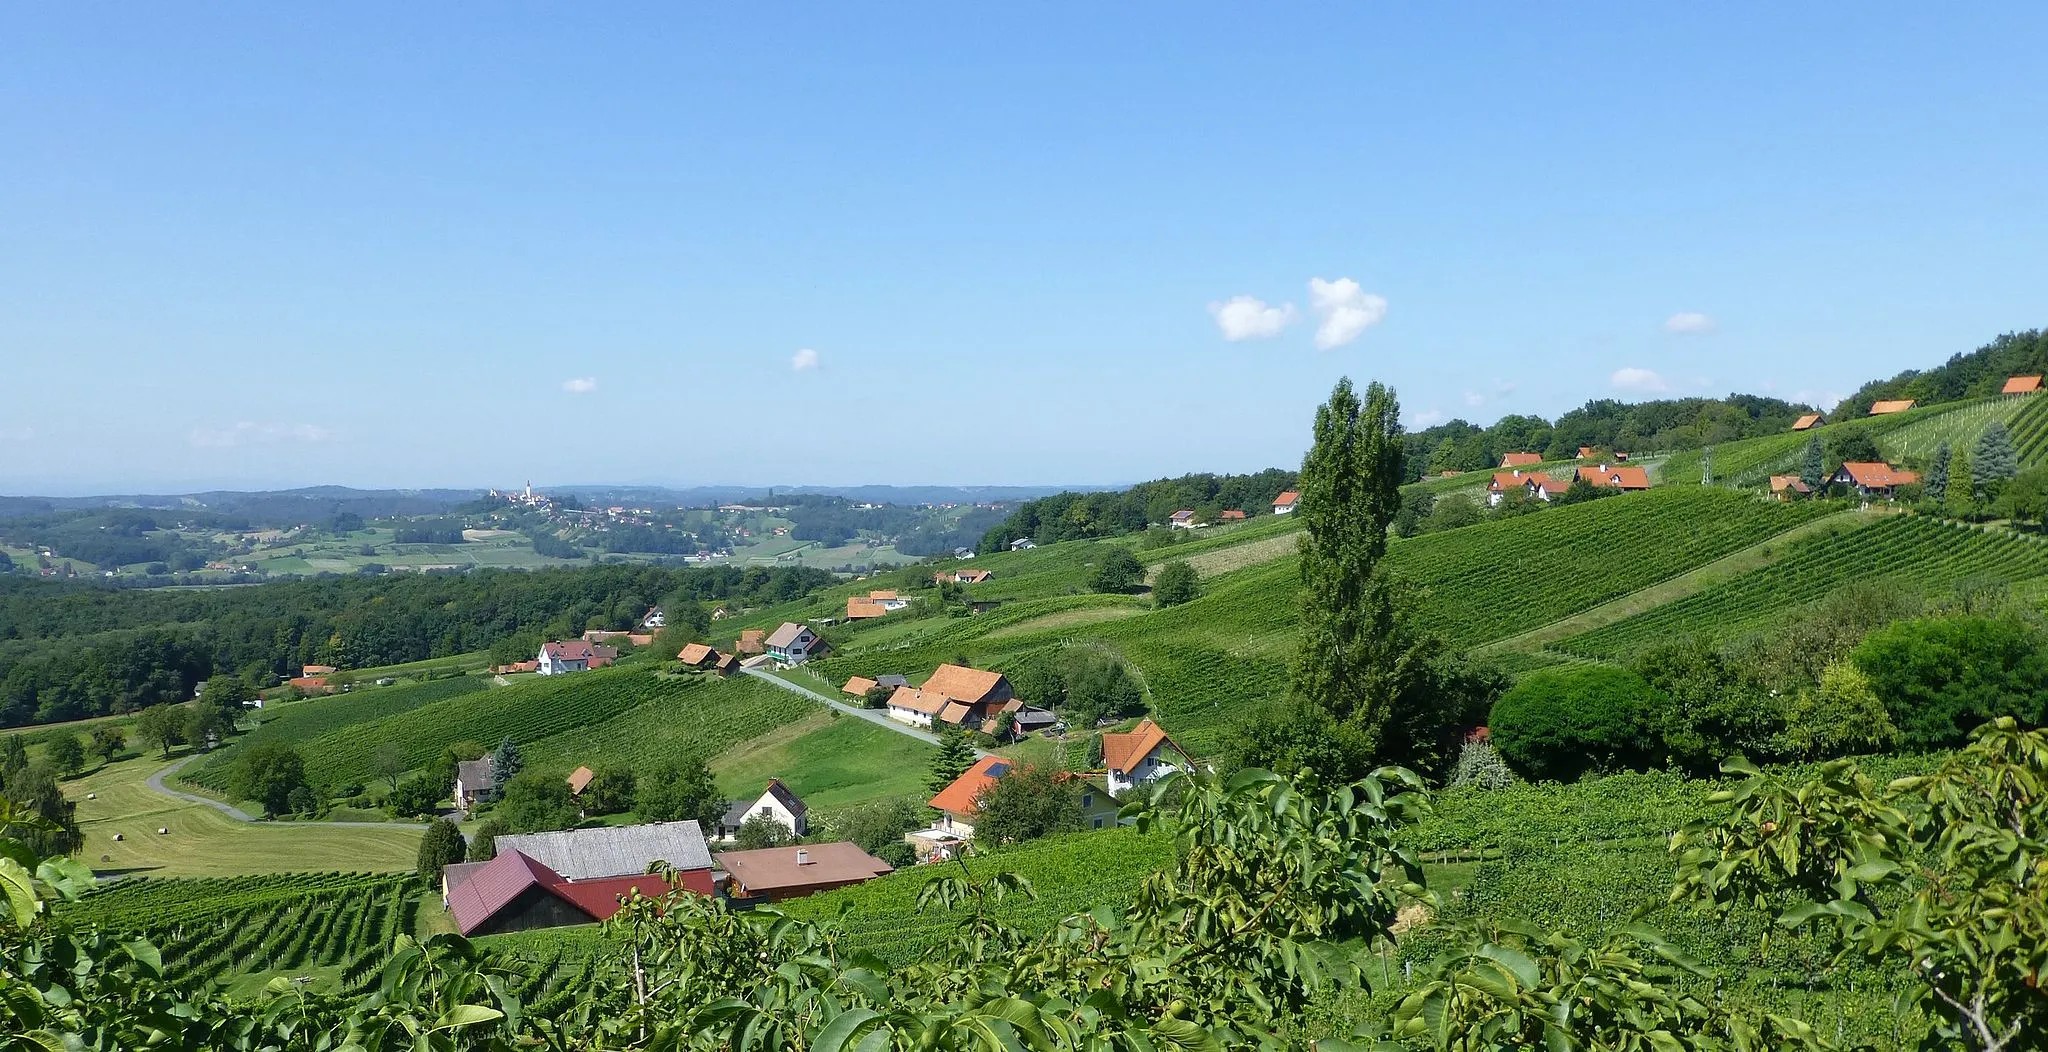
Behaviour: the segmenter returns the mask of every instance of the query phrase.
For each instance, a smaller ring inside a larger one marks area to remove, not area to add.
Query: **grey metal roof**
[[[516,850],[571,880],[644,874],[654,861],[665,861],[677,870],[705,869],[711,867],[711,857],[698,822],[686,821],[500,836],[495,839],[496,851]]]
[[[487,756],[481,759],[459,762],[458,767],[458,780],[465,786],[472,789],[489,788],[493,779],[493,759]]]
[[[766,638],[765,645],[777,648],[785,648],[796,642],[801,636],[804,631],[804,626],[789,622],[785,622]]]
[[[730,802],[723,820],[723,825],[735,828],[744,823],[751,807],[752,801],[741,800]]]
[[[886,674],[875,677],[877,685],[894,688],[908,686],[908,681],[905,676],[898,674]]]

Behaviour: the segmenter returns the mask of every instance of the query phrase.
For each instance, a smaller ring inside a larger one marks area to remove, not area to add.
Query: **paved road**
[[[193,754],[162,768],[147,777],[146,784],[156,792],[179,800],[212,808],[242,822],[257,822],[263,820],[227,803],[169,788],[163,779],[199,758],[202,754]],[[395,822],[309,822],[305,823],[278,823],[284,826],[296,824],[315,825],[324,827],[383,828],[423,827],[417,823]]]
[[[742,669],[744,673],[795,693],[808,697],[840,712],[860,718],[895,732],[909,736],[929,744],[937,745],[941,742],[936,735],[912,727],[889,718],[884,712],[856,707],[759,669]],[[974,751],[979,758],[992,754],[978,748]]]

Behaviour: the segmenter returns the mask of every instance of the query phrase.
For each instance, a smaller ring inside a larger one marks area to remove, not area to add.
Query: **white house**
[[[617,657],[617,648],[595,644],[581,640],[545,643],[537,660],[536,671],[545,676],[570,673],[605,667],[611,664]]]
[[[731,802],[720,823],[718,834],[720,839],[730,839],[737,835],[740,827],[750,818],[763,818],[783,826],[794,837],[808,836],[807,807],[803,801],[790,791],[777,779],[771,777],[763,794],[751,801],[743,800]]]
[[[918,727],[930,727],[934,719],[951,699],[937,691],[927,691],[905,685],[898,687],[887,702],[886,710],[889,717],[899,722]]]
[[[652,630],[659,630],[665,627],[665,613],[660,607],[654,607],[649,610],[641,623],[643,629]]]
[[[1015,551],[1029,550],[1038,547],[1031,538],[1025,537],[1014,539],[1010,544],[1010,550]]]
[[[1275,515],[1285,515],[1294,513],[1298,505],[1299,493],[1295,491],[1283,491],[1275,499],[1272,510]]]
[[[1186,753],[1155,723],[1147,717],[1128,733],[1107,733],[1102,736],[1103,757],[1107,786],[1111,795],[1119,797],[1131,789],[1146,782],[1180,770],[1190,761]]]
[[[779,663],[787,665],[800,665],[827,649],[822,640],[809,627],[786,621],[764,640],[767,655]]]
[[[1168,524],[1171,528],[1182,529],[1191,529],[1201,525],[1196,520],[1196,512],[1188,509],[1181,509],[1172,513],[1168,520]]]

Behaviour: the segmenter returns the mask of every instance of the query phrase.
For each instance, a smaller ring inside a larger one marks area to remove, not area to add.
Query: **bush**
[[[1168,562],[1162,567],[1154,584],[1153,598],[1156,605],[1163,608],[1186,603],[1198,597],[1200,593],[1199,577],[1192,565],[1185,561],[1176,559]]]
[[[1840,661],[1823,670],[1818,688],[1796,694],[1786,705],[1782,753],[1801,759],[1816,760],[1846,755],[1886,751],[1895,746],[1900,734],[1867,678],[1851,661]]]
[[[1903,746],[1914,751],[1961,745],[1972,728],[1997,716],[2010,715],[2037,727],[2048,717],[2048,650],[2036,628],[2017,619],[1959,616],[1902,621],[1874,632],[1849,654],[1899,729]]]
[[[1651,746],[1665,698],[1636,673],[1606,665],[1536,671],[1502,696],[1494,706],[1489,721],[1491,740],[1513,769],[1529,778],[1574,781],[1586,773],[1649,766],[1660,751]]]
[[[1489,741],[1483,738],[1473,738],[1466,741],[1462,746],[1448,784],[1449,788],[1470,788],[1482,790],[1501,789],[1515,782],[1514,775]]]
[[[446,866],[463,862],[466,854],[466,844],[457,826],[451,820],[441,819],[431,824],[424,835],[419,849],[417,871],[423,882],[431,885],[439,882],[442,871]]]
[[[1128,548],[1114,544],[1105,546],[1099,561],[1090,576],[1090,587],[1094,592],[1121,593],[1132,591],[1142,582],[1144,575],[1143,566]]]

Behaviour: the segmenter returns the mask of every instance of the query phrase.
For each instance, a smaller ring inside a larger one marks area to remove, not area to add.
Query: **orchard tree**
[[[127,745],[125,734],[121,729],[109,724],[101,724],[93,727],[90,734],[89,754],[103,762],[112,762]]]

